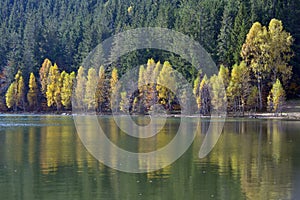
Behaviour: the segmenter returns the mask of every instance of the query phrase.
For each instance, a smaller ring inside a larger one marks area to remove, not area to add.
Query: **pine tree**
[[[29,90],[27,94],[27,98],[29,105],[30,110],[35,110],[37,108],[38,102],[38,87],[36,81],[36,79],[33,73],[30,74],[29,85]]]

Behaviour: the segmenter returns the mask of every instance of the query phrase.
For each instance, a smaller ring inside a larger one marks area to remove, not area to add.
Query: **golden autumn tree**
[[[51,61],[49,59],[45,59],[39,71],[40,81],[41,87],[41,91],[43,95],[46,95],[48,82],[48,75],[50,68],[52,65]]]
[[[84,105],[84,102],[83,102],[85,94],[86,84],[86,80],[87,80],[85,76],[84,67],[80,66],[82,67],[79,67],[76,78],[75,94],[75,105],[72,106],[74,106],[78,109],[82,110],[85,109],[83,105]]]
[[[51,66],[49,72],[47,89],[46,94],[47,102],[47,106],[50,107],[55,105],[58,111],[59,110],[61,109],[61,79],[62,81],[60,74],[57,64],[53,64],[55,65]]]
[[[27,94],[27,99],[29,106],[29,107],[31,110],[35,110],[37,108],[38,102],[38,88],[37,84],[36,79],[33,73],[30,74],[29,85],[29,90]]]
[[[15,76],[14,82],[12,82],[7,91],[5,96],[6,98],[6,104],[8,108],[13,108],[14,111],[17,111],[18,108],[25,110],[25,88],[22,72],[19,70]]]
[[[177,89],[176,81],[174,71],[170,63],[166,61],[164,63],[157,80],[157,84],[156,88],[158,92],[158,97],[160,104],[161,104],[167,107],[167,109],[171,111],[172,109],[172,104],[174,100],[176,91]]]
[[[229,104],[231,108],[232,108],[234,112],[240,112],[244,113],[245,108],[250,92],[251,87],[250,80],[250,74],[245,62],[242,62],[238,65],[234,65],[231,74],[231,78],[229,84],[227,88],[227,96],[229,100]]]
[[[96,83],[98,76],[97,78],[97,73],[95,69],[94,68],[90,68],[88,71],[86,86],[86,91],[84,100],[88,110],[95,110],[96,108],[96,94],[95,96],[96,91],[96,87],[97,87]]]
[[[285,101],[285,92],[279,79],[277,79],[275,83],[274,83],[270,92],[267,98],[268,106],[268,110],[276,113],[281,112]]]
[[[61,74],[62,81],[61,96],[61,102],[63,106],[67,109],[69,109],[71,106],[71,100],[73,88],[73,84],[75,77],[75,72],[71,72],[69,75],[67,72],[63,71]]]
[[[263,89],[266,84],[266,80],[272,79],[273,84],[277,78],[281,79],[285,82],[290,78],[292,73],[291,68],[288,64],[290,60],[293,53],[292,52],[291,47],[293,43],[293,39],[290,33],[286,32],[283,28],[282,22],[276,19],[272,19],[270,22],[268,27],[262,26],[259,22],[255,22],[247,35],[246,40],[242,47],[241,56],[246,63],[254,74],[257,80],[257,84],[259,99],[259,109],[261,110],[263,107]]]
[[[111,74],[110,85],[110,101],[111,107],[115,112],[118,111],[119,107],[119,89],[117,84],[118,82],[118,70],[115,68],[114,67]]]
[[[106,102],[107,94],[108,96],[108,91],[106,82],[105,71],[103,64],[102,66],[100,66],[98,75],[98,79],[95,97],[96,97],[96,107],[98,110],[98,111],[102,112],[104,107],[104,103]]]

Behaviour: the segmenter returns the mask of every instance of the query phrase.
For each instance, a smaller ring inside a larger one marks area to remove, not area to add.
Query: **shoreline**
[[[279,114],[273,113],[266,112],[262,113],[246,113],[243,115],[236,115],[232,113],[227,113],[226,118],[230,118],[232,119],[236,118],[255,119],[278,119],[295,120],[299,120],[300,122],[300,112],[287,112],[277,113]],[[42,115],[55,116],[71,116],[73,115],[72,111],[49,112],[23,112],[19,111],[21,112],[0,112],[0,115],[4,115],[9,116],[9,115],[13,116],[20,115],[30,116],[39,115],[44,116]],[[174,114],[170,113],[172,114],[168,114],[156,115],[158,116],[177,117],[181,117],[181,116],[189,118],[193,118],[198,117],[205,119],[212,117],[210,116],[201,116],[196,114],[192,115],[187,115],[175,113]],[[110,113],[105,113],[101,114],[97,114],[97,116],[112,116],[112,114]],[[132,116],[149,116],[149,114],[132,114]],[[94,113],[81,113],[84,115],[92,114]],[[119,113],[118,116],[120,116],[124,115],[123,113]]]

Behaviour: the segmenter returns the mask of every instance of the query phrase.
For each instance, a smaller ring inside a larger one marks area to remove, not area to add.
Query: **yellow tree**
[[[16,82],[12,82],[14,83],[11,83],[5,95],[6,99],[6,106],[9,108],[13,108],[16,112],[16,90],[17,92],[16,87]]]
[[[84,102],[83,102],[85,94],[86,84],[86,79],[84,69],[84,67],[80,66],[82,67],[79,67],[76,78],[75,96],[76,101],[74,106],[78,109],[84,109],[83,104],[84,106]]]
[[[73,72],[70,74],[69,74],[64,71],[61,74],[62,81],[61,96],[61,102],[63,106],[67,109],[69,109],[71,105],[71,100],[73,87],[73,83],[75,78],[75,72]]]
[[[54,105],[56,106],[57,110],[60,110],[61,106],[61,78],[59,70],[57,64],[54,64],[54,66],[51,66],[49,72],[47,89],[46,94],[48,108]]]
[[[174,100],[175,95],[177,88],[175,76],[174,71],[170,63],[166,61],[165,61],[159,75],[157,80],[157,84],[156,88],[158,92],[158,94],[159,102],[163,105],[167,107],[167,109],[172,110],[172,103]]]
[[[52,65],[51,61],[49,59],[45,59],[39,71],[41,87],[42,94],[46,95],[47,88],[48,82],[48,75],[50,68]]]
[[[211,105],[212,105],[214,110],[218,112],[224,110],[226,105],[225,103],[226,101],[226,97],[224,85],[222,76],[214,75],[210,78],[211,96]]]
[[[241,54],[242,58],[251,69],[255,76],[257,80],[257,85],[259,97],[259,109],[261,110],[263,107],[263,87],[266,83],[265,84],[265,80],[271,79],[273,83],[277,78],[281,78],[284,81],[288,80],[291,75],[291,68],[288,64],[292,55],[291,46],[293,42],[293,39],[289,33],[283,30],[282,22],[276,19],[272,19],[269,24],[269,27],[262,26],[259,22],[255,22],[252,26],[248,34],[245,42],[242,47]]]
[[[108,94],[106,82],[105,71],[104,66],[100,66],[99,72],[98,75],[98,81],[96,91],[96,106],[101,113],[103,110],[104,104],[106,100]]]
[[[25,87],[21,71],[19,70],[15,76],[14,82],[10,85],[6,94],[6,104],[8,108],[13,108],[15,112],[18,108],[23,108],[24,111],[25,109],[25,90],[24,92]]]
[[[119,105],[119,96],[118,91],[119,89],[117,84],[118,82],[118,70],[115,68],[113,68],[110,81],[111,96],[110,97],[111,108],[115,110],[112,111],[118,111]]]
[[[283,106],[285,101],[285,92],[279,79],[277,79],[275,83],[274,83],[272,88],[269,94],[267,99],[268,105],[268,109],[269,111],[273,111],[277,113],[282,111]]]
[[[86,86],[86,90],[85,97],[84,102],[85,100],[85,105],[87,105],[87,109],[89,110],[93,110],[96,109],[96,95],[95,95],[97,84],[96,86],[97,75],[96,70],[94,68],[90,68],[88,71]]]
[[[38,102],[38,87],[36,81],[36,79],[33,73],[30,74],[29,85],[29,90],[27,94],[27,98],[29,105],[29,106],[31,110],[35,110],[37,108]]]
[[[120,93],[121,97],[120,106],[120,110],[125,113],[127,113],[129,110],[129,100],[127,96],[127,92],[125,91]]]
[[[230,107],[232,107],[234,112],[239,112],[237,111],[244,113],[245,108],[250,91],[251,87],[250,82],[250,75],[249,70],[246,65],[245,62],[241,62],[238,66],[236,63],[233,67],[231,74],[231,78],[227,90],[227,95],[229,102]]]
[[[20,72],[19,80],[18,78],[17,85],[17,103],[18,107],[22,108],[25,112],[25,86],[22,74]]]

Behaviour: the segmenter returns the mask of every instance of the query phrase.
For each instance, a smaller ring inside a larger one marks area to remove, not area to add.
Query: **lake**
[[[200,132],[192,144],[182,156],[172,164],[156,171],[145,173],[125,173],[105,166],[91,155],[84,146],[76,132],[73,116],[19,115],[0,115],[0,193],[1,199],[29,199],[103,199],[107,200],[114,199],[126,199],[130,200],[141,199],[157,200],[192,199],[229,199],[252,199],[256,200],[277,199],[300,199],[300,121],[275,120],[267,119],[262,120],[254,119],[227,119],[222,133],[217,143],[211,152],[203,159],[198,158],[198,154],[209,123],[207,119],[196,120],[192,118],[185,119],[189,127],[195,127]],[[149,152],[163,147],[171,141],[175,136],[180,122],[179,118],[169,118],[160,133],[148,139],[133,139],[127,136],[118,128],[111,116],[99,117],[100,123],[104,128],[109,139],[122,148],[135,152]],[[135,117],[137,124],[147,123],[148,117]]]

